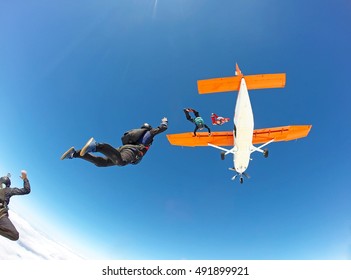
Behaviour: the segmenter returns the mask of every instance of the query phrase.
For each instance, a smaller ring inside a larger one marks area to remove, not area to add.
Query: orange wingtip
[[[246,83],[248,90],[256,89],[277,88],[281,88],[285,87],[286,81],[286,73],[278,73],[276,74],[265,74],[242,76],[242,75],[230,77],[217,78],[202,80],[197,80],[198,90],[199,94],[205,94],[221,92],[234,91],[238,91],[240,88],[240,83],[242,78],[245,78]]]

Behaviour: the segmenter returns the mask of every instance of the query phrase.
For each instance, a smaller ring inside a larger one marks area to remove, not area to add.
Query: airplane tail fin
[[[238,76],[242,76],[243,75],[237,63],[236,64],[236,68],[235,75]]]

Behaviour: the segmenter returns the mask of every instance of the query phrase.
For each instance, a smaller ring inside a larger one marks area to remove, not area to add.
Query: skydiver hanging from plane
[[[30,193],[31,189],[29,181],[27,177],[27,172],[22,169],[20,178],[23,180],[23,188],[11,188],[10,174],[7,175],[0,178],[0,235],[1,235],[13,241],[19,240],[19,233],[9,218],[8,210],[9,210],[8,206],[10,202],[10,198],[15,195],[25,195]]]
[[[199,112],[194,109],[190,108],[187,108],[183,109],[184,113],[185,113],[186,119],[195,124],[194,135],[195,137],[196,135],[197,130],[201,130],[205,128],[207,129],[209,134],[211,134],[211,132],[210,128],[206,125],[202,117],[200,116]],[[190,115],[190,112],[194,113],[195,117],[196,118],[192,118]]]
[[[217,115],[218,114],[212,113],[211,115],[212,125],[222,125],[230,120],[229,118],[225,118]]]
[[[126,132],[121,139],[123,145],[117,148],[115,148],[106,143],[98,143],[93,137],[89,139],[82,149],[76,151],[74,147],[69,148],[61,157],[61,160],[67,159],[80,158],[90,162],[99,167],[118,166],[124,166],[130,164],[134,165],[139,163],[145,155],[153,142],[153,138],[158,134],[164,132],[168,127],[168,121],[166,117],[161,119],[161,123],[158,127],[154,128],[146,122],[138,129],[133,129]],[[104,157],[92,155],[97,152],[102,153]]]

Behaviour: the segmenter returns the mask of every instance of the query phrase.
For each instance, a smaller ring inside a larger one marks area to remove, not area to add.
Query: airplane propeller
[[[245,172],[241,173],[237,172],[234,168],[229,168],[229,170],[231,170],[237,173],[232,177],[232,180],[235,180],[239,175],[240,177],[240,183],[242,184],[244,180],[243,181],[243,176],[244,176],[248,179],[250,179],[250,176]]]

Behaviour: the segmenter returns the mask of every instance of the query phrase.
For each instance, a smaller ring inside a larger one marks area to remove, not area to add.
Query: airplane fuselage
[[[238,93],[236,102],[234,118],[234,129],[233,133],[234,137],[234,167],[237,173],[242,174],[248,168],[250,159],[250,155],[252,151],[252,140],[254,128],[254,121],[252,109],[250,100],[245,80],[243,77],[241,80],[240,89]]]

